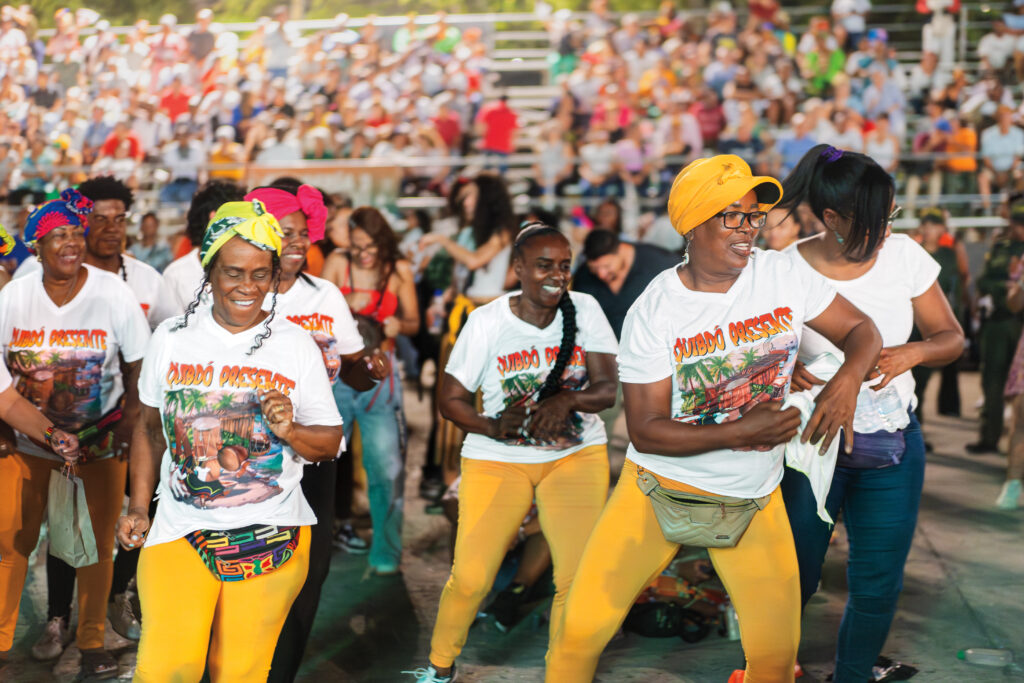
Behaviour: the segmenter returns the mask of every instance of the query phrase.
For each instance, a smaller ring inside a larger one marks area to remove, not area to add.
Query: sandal
[[[112,655],[103,648],[95,648],[97,649],[81,650],[81,674],[83,678],[92,678],[100,680],[110,679],[116,676],[118,672],[118,666],[117,662]]]

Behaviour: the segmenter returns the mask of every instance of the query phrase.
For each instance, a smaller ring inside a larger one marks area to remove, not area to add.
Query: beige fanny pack
[[[770,499],[770,495],[752,499],[698,494],[668,489],[660,485],[654,475],[638,467],[637,485],[650,500],[663,534],[667,541],[691,547],[720,548],[735,546],[743,535],[757,511],[764,509]]]

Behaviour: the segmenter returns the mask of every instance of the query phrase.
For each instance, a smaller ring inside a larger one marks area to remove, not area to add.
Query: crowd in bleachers
[[[549,75],[559,92],[546,116],[517,116],[515,101],[504,101],[492,60],[492,40],[480,26],[455,26],[441,12],[429,18],[412,16],[396,29],[370,18],[355,29],[346,15],[337,15],[330,29],[301,33],[284,5],[258,20],[251,31],[236,33],[215,22],[210,9],[200,9],[193,24],[179,28],[175,15],[163,15],[155,28],[143,19],[119,34],[94,11],[59,9],[55,34],[42,40],[32,6],[4,7],[0,37],[0,194],[13,204],[40,200],[90,173],[111,173],[133,186],[158,186],[162,202],[186,203],[198,183],[210,178],[241,179],[244,163],[373,158],[420,161],[407,171],[403,193],[441,192],[459,169],[429,160],[480,152],[500,157],[515,152],[536,153],[530,194],[564,196],[623,196],[634,189],[643,197],[661,197],[678,168],[707,150],[738,153],[764,172],[784,177],[802,153],[821,140],[870,154],[897,176],[913,207],[923,182],[933,197],[940,193],[983,194],[982,208],[991,208],[990,194],[1020,185],[1024,138],[1013,80],[1024,68],[1024,20],[1017,6],[994,24],[968,56],[979,67],[967,70],[954,64],[945,26],[955,5],[949,0],[921,0],[918,10],[931,10],[919,63],[900,61],[885,29],[872,27],[870,0],[834,0],[830,11],[798,27],[776,0],[753,0],[740,9],[722,1],[690,17],[666,1],[653,18],[611,15],[606,0],[594,0],[585,17],[538,7],[550,39]]]

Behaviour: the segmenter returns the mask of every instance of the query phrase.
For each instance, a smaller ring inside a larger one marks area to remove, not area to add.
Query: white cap
[[[221,138],[234,139],[235,137],[235,130],[232,126],[228,125],[222,125],[217,128],[215,133],[215,137],[219,139]]]
[[[177,22],[177,17],[173,14],[168,13],[161,16],[158,23],[163,26],[168,26],[172,27],[176,26]]]
[[[213,11],[208,8],[203,8],[198,11],[196,16],[197,20],[209,20],[213,18]]]

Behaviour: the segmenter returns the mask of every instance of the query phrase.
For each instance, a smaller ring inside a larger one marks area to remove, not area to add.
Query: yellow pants
[[[57,461],[19,453],[0,457],[0,653],[11,648],[18,616],[20,600],[28,568],[28,558],[37,543],[42,520],[47,510],[50,474],[63,466]],[[80,465],[75,471],[82,481],[95,539],[99,561],[95,564],[78,568],[76,572],[78,588],[79,619],[76,635],[78,648],[84,649],[103,647],[107,604],[113,573],[114,527],[122,507],[127,464],[115,457]]]
[[[540,464],[514,464],[463,458],[459,491],[459,517],[452,572],[443,590],[432,638],[430,660],[437,668],[450,666],[461,651],[480,603],[490,590],[501,562],[536,497],[541,527],[551,549],[556,592],[552,608],[552,624],[561,613],[587,538],[598,519],[607,497],[609,469],[605,445],[587,447],[574,454],[553,462]]]
[[[203,563],[195,549],[184,539],[143,548],[139,561],[137,579],[144,618],[134,682],[187,683],[202,679],[209,651],[210,681],[229,683],[266,682],[279,634],[292,604],[305,582],[309,559],[310,530],[302,526],[295,554],[281,568],[269,574],[236,582],[220,582]]]
[[[672,560],[680,546],[664,539],[649,499],[636,487],[637,465],[627,459],[616,488],[589,539],[567,601],[562,623],[553,621],[553,634],[547,659],[546,682],[551,683],[590,682],[593,678],[601,652],[619,627],[639,594]],[[746,683],[769,683],[792,682],[799,639],[800,595],[798,567],[791,532],[781,494],[777,489],[764,509],[758,512],[738,544],[734,548],[709,549],[710,557],[737,611],[744,651],[747,657]],[[661,484],[673,489],[702,493],[699,489],[660,477]]]

